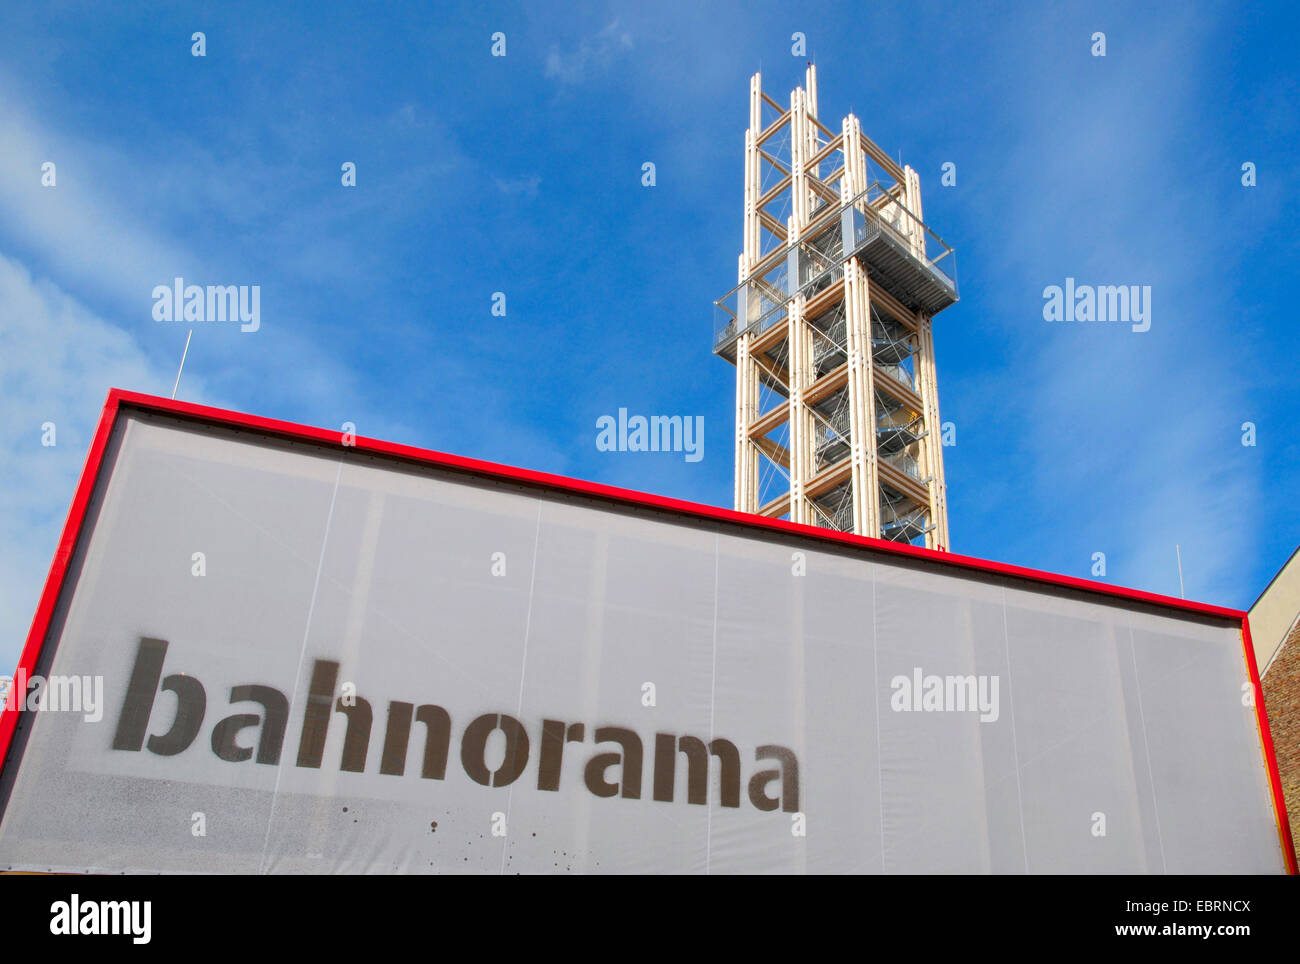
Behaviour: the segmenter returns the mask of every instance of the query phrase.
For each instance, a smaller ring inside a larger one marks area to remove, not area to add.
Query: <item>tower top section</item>
[[[954,252],[923,222],[919,177],[910,166],[901,166],[862,132],[859,118],[849,113],[834,130],[818,117],[817,66],[808,64],[804,86],[793,89],[786,107],[763,91],[760,72],[750,78],[750,121],[745,136],[744,231],[737,286],[715,303],[714,351],[733,361],[735,340],[743,330],[758,331],[781,320],[781,306],[799,293],[810,294],[832,283],[842,262],[853,256],[863,261],[875,281],[907,308],[932,316],[958,300]]]

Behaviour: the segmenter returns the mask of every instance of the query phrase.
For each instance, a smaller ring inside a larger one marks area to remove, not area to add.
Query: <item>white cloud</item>
[[[140,170],[115,153],[41,128],[8,98],[0,97],[0,199],[0,212],[7,232],[18,238],[55,269],[119,300],[139,302],[143,318],[147,316],[149,292],[156,283],[177,274],[194,273],[195,262],[183,247],[140,225],[138,218],[118,204],[103,189],[105,185],[127,186],[133,179],[154,178],[158,175]],[[52,187],[41,186],[41,165],[48,160],[56,165],[57,184]]]
[[[273,390],[284,415],[333,422],[336,409],[345,404],[353,420],[365,416],[371,426],[392,425],[375,410],[357,404],[358,380],[349,359],[341,356],[316,318],[302,318],[293,297],[309,281],[331,281],[343,273],[382,269],[382,260],[333,229],[331,218],[339,217],[332,203],[297,205],[259,233],[263,249],[254,275],[237,246],[219,241],[232,219],[262,220],[275,207],[268,183],[297,182],[290,168],[271,167],[253,152],[219,157],[184,139],[135,147],[94,142],[38,122],[39,112],[19,104],[0,70],[0,231],[8,256],[48,278],[136,339],[142,357],[170,372],[153,390],[169,394],[186,332],[182,325],[160,325],[151,318],[153,288],[178,276],[195,283],[260,284],[263,328],[250,334],[207,328],[196,329],[179,397],[193,401],[193,377],[203,373],[227,395],[238,400],[246,389]],[[460,155],[451,158],[406,168],[395,185],[409,194]],[[435,121],[407,104],[393,115],[393,123],[422,129]],[[40,186],[41,162],[57,163],[57,187]],[[0,400],[0,415],[11,407],[7,398]],[[223,176],[222,170],[239,170],[241,177]],[[362,195],[339,190],[344,199]],[[279,269],[267,278],[266,264]]]
[[[620,51],[631,49],[633,45],[631,34],[620,26],[616,19],[592,37],[583,38],[576,49],[562,54],[558,46],[552,46],[546,59],[545,76],[566,85],[581,84],[586,78],[589,70],[606,68]]]

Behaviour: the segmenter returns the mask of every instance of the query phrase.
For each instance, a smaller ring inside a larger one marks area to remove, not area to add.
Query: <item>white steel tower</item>
[[[818,119],[816,73],[810,64],[805,85],[792,91],[787,109],[763,92],[759,73],[750,78],[750,124],[745,139],[744,240],[737,287],[716,302],[714,351],[737,366],[735,504],[737,510],[934,548],[949,549],[943,466],[931,318],[958,299],[953,250],[923,224],[919,178],[911,167],[900,167],[862,133],[858,118],[850,113],[834,132]]]

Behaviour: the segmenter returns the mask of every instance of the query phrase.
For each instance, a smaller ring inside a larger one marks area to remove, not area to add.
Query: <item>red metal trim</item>
[[[1245,612],[1042,571],[845,533],[544,473],[358,436],[350,446],[357,450],[519,484],[652,509],[687,518],[719,521],[745,528],[789,534],[833,544],[851,546],[954,568],[988,573],[1237,622],[1241,625],[1248,666],[1256,693],[1256,716],[1269,775],[1274,807],[1289,873],[1297,872],[1281,790],[1280,781]],[[118,416],[124,407],[160,412],[289,439],[342,445],[342,433],[323,429],[112,388],[107,398],[15,676],[33,675],[102,466],[103,457]],[[0,712],[0,760],[5,763],[20,710]]]
[[[20,676],[24,681],[35,674],[35,669],[56,605],[61,594],[68,567],[79,539],[86,512],[99,475],[104,453],[116,419],[121,393],[111,389],[104,405],[70,509],[14,676],[16,681]],[[6,704],[0,712],[0,771],[7,760],[8,752],[21,708],[10,709]],[[26,692],[16,694],[25,701]]]
[[[1243,616],[1241,626],[1243,645],[1251,683],[1253,687],[1256,720],[1270,783],[1270,788],[1281,845],[1288,874],[1297,875],[1300,871],[1297,866],[1296,854],[1267,714],[1261,679],[1259,675],[1247,616]]]

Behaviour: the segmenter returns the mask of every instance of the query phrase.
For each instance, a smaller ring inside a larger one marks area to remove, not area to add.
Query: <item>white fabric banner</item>
[[[82,872],[431,872],[1272,873],[1284,870],[1253,708],[1242,699],[1247,676],[1239,629],[1222,621],[805,539],[577,497],[128,410],[120,420],[44,652],[46,709],[25,714],[3,778],[0,868]]]

